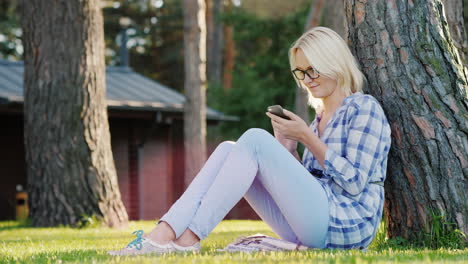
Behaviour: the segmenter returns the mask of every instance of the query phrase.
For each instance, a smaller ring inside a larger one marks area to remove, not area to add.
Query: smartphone
[[[284,114],[283,109],[281,105],[272,105],[267,108],[267,111],[280,117],[288,120],[292,120],[289,117]]]

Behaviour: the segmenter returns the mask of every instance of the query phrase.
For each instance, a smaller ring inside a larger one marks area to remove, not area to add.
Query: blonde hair
[[[325,27],[315,27],[306,32],[297,40],[293,44],[289,51],[289,60],[292,71],[297,67],[296,62],[296,54],[298,47],[302,50],[312,67],[318,70],[320,75],[324,75],[337,81],[338,88],[342,89],[347,97],[353,93],[362,91],[362,87],[365,80],[364,76],[360,70],[357,62],[346,43],[335,31]],[[315,108],[320,107],[322,101],[312,96],[311,91],[304,86],[302,82],[294,78],[299,86],[308,92],[308,101],[311,106]]]

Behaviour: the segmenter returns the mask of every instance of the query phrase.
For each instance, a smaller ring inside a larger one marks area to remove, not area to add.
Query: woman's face
[[[337,86],[337,81],[333,79],[327,77],[322,74],[317,78],[312,80],[307,74],[303,81],[304,86],[305,85],[315,98],[321,98],[323,99],[333,94],[338,91]],[[309,63],[302,50],[299,47],[296,52],[296,67],[304,71],[312,67]]]

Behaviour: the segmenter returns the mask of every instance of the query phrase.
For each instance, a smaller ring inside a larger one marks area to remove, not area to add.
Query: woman
[[[243,196],[261,218],[283,239],[313,248],[366,248],[374,237],[381,218],[384,198],[383,183],[385,179],[390,140],[390,129],[383,110],[375,98],[361,93],[364,78],[344,40],[336,32],[324,27],[316,27],[305,33],[290,48],[290,62],[293,75],[299,85],[307,90],[310,104],[316,109],[316,118],[309,127],[301,118],[289,111],[284,111],[291,121],[266,113],[271,120],[275,137],[265,130],[253,128],[248,130],[235,142],[223,142],[216,149],[185,192],[159,221],[157,226],[146,236],[139,230],[136,238],[124,249],[109,253],[117,255],[140,254],[179,251],[199,251],[200,241],[206,237]],[[304,144],[306,148],[301,162],[296,150],[298,141]]]

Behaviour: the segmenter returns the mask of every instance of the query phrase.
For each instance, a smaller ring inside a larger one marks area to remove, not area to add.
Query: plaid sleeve
[[[381,148],[383,132],[387,121],[382,110],[376,101],[371,100],[367,100],[358,105],[354,104],[356,109],[350,118],[349,127],[347,138],[342,138],[346,143],[346,154],[342,157],[330,148],[326,150],[324,165],[324,173],[328,174],[335,182],[351,195],[356,195],[362,192],[370,176],[376,168],[376,166],[381,158],[383,150]]]

